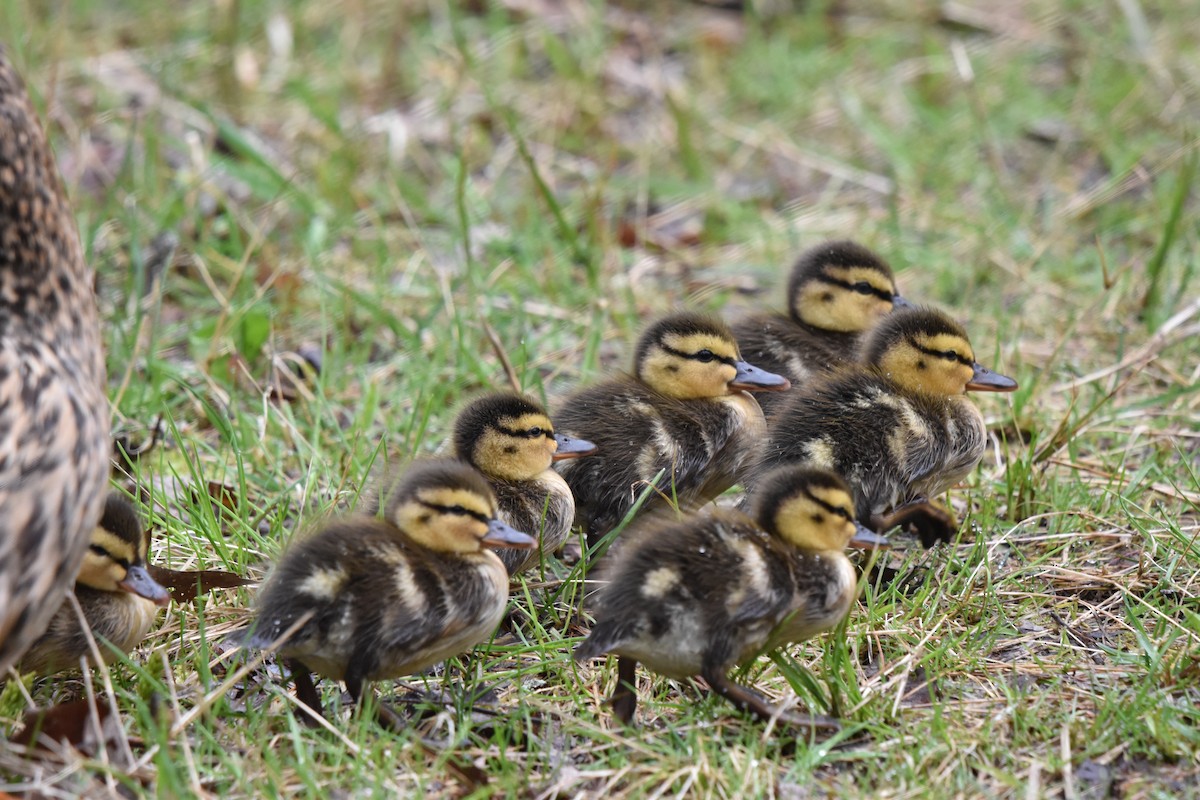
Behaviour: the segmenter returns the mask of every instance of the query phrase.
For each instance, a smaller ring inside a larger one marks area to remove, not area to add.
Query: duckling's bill
[[[483,545],[492,548],[532,549],[537,546],[536,540],[527,534],[520,531],[497,519],[489,520],[487,534],[480,540]]]
[[[733,363],[737,373],[729,385],[730,389],[749,391],[781,391],[789,389],[791,385],[790,381],[784,376],[761,369],[745,361],[738,360]]]
[[[860,523],[855,522],[856,530],[854,535],[848,543],[848,547],[865,550],[880,549],[890,549],[890,543],[885,537],[871,530]]]
[[[127,570],[125,578],[116,585],[123,590],[136,595],[161,606],[166,605],[169,601],[171,595],[168,590],[152,578],[146,568],[140,565],[131,565]]]
[[[966,385],[966,390],[971,391],[1012,392],[1018,388],[1017,382],[1012,378],[992,371],[977,362],[972,365],[974,371],[971,379]]]
[[[554,438],[558,447],[552,457],[553,461],[567,460],[586,456],[596,452],[597,447],[593,442],[583,439],[565,436],[560,434],[555,434]]]

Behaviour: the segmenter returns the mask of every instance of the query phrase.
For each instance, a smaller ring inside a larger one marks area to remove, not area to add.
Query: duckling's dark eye
[[[92,544],[89,548],[93,553],[102,557],[111,557],[107,551],[102,547],[98,545]]]
[[[853,290],[861,294],[872,294],[876,292],[874,288],[868,281],[860,281],[852,285]]]
[[[708,363],[712,361],[717,357],[715,355],[711,350],[705,349],[696,353],[694,357],[697,360],[703,363]]]
[[[539,427],[534,427],[527,430],[526,435],[530,438],[537,438],[542,436],[546,432]]]
[[[834,508],[834,513],[838,516],[842,518],[847,521],[852,521],[852,517],[850,513],[844,508]]]

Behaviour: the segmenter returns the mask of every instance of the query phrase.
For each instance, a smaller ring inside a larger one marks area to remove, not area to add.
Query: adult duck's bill
[[[143,566],[133,565],[128,568],[125,578],[116,585],[123,590],[139,596],[158,605],[166,605],[171,597],[168,590],[152,578],[149,573]]]
[[[992,371],[978,363],[973,363],[974,374],[966,386],[966,390],[971,391],[1010,392],[1018,389],[1018,384],[1014,379]]]
[[[555,461],[577,458],[589,455],[597,451],[597,446],[591,441],[555,434],[554,438],[557,444],[557,449],[552,458]]]
[[[519,531],[499,520],[495,519],[488,522],[488,533],[480,540],[486,547],[497,548],[531,549],[536,546],[536,540],[527,534]]]
[[[729,386],[733,390],[758,391],[781,391],[791,388],[790,382],[786,377],[760,369],[744,361],[738,360],[733,363],[737,371]]]

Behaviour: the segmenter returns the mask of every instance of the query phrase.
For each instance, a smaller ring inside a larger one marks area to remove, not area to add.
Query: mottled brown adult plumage
[[[59,180],[48,143],[19,76],[0,45],[0,671],[7,669],[45,628],[75,576],[104,501],[109,464],[109,413],[104,388],[104,364],[91,270],[85,264],[73,214]]]

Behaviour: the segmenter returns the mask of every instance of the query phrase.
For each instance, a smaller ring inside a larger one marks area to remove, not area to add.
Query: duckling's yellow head
[[[514,394],[496,393],[480,397],[465,407],[456,418],[453,439],[456,455],[489,476],[504,480],[523,481],[532,479],[549,468],[552,461],[578,457],[595,452],[595,445],[585,440],[556,435],[551,420],[543,407],[531,398]]]
[[[1004,392],[1016,390],[1018,384],[1010,378],[993,372],[977,363],[971,345],[964,329],[946,314],[931,308],[907,307],[890,314],[867,336],[860,355],[861,360],[884,371],[893,382],[910,391],[941,396],[959,395],[969,390]]]
[[[794,265],[788,284],[789,312],[794,319],[822,330],[850,333],[868,330],[893,309],[907,304],[898,294],[890,266],[870,250],[850,241],[825,242],[805,252]]]
[[[850,488],[840,476],[828,470],[791,465],[781,467],[766,474],[755,489],[753,514],[765,531],[800,549],[816,551],[842,551],[848,546],[863,548],[888,547],[888,541],[855,521],[855,507]]]
[[[466,463],[450,459],[437,459],[414,463],[387,499],[385,515],[411,539],[429,549],[446,553],[477,553],[486,548],[509,547],[528,550],[536,545],[535,539],[497,520],[498,509],[496,497],[483,475]]]
[[[129,592],[162,605],[169,601],[169,592],[151,577],[145,567],[150,538],[132,505],[121,494],[109,493],[101,519],[91,536],[90,546],[76,580],[80,584],[96,590],[112,592]]]
[[[754,391],[784,390],[791,386],[786,378],[757,368],[741,359],[736,341],[728,326],[715,317],[691,312],[681,312],[666,317],[653,324],[642,334],[636,350],[634,365],[637,378],[661,394],[684,400],[722,397],[739,390]]]

